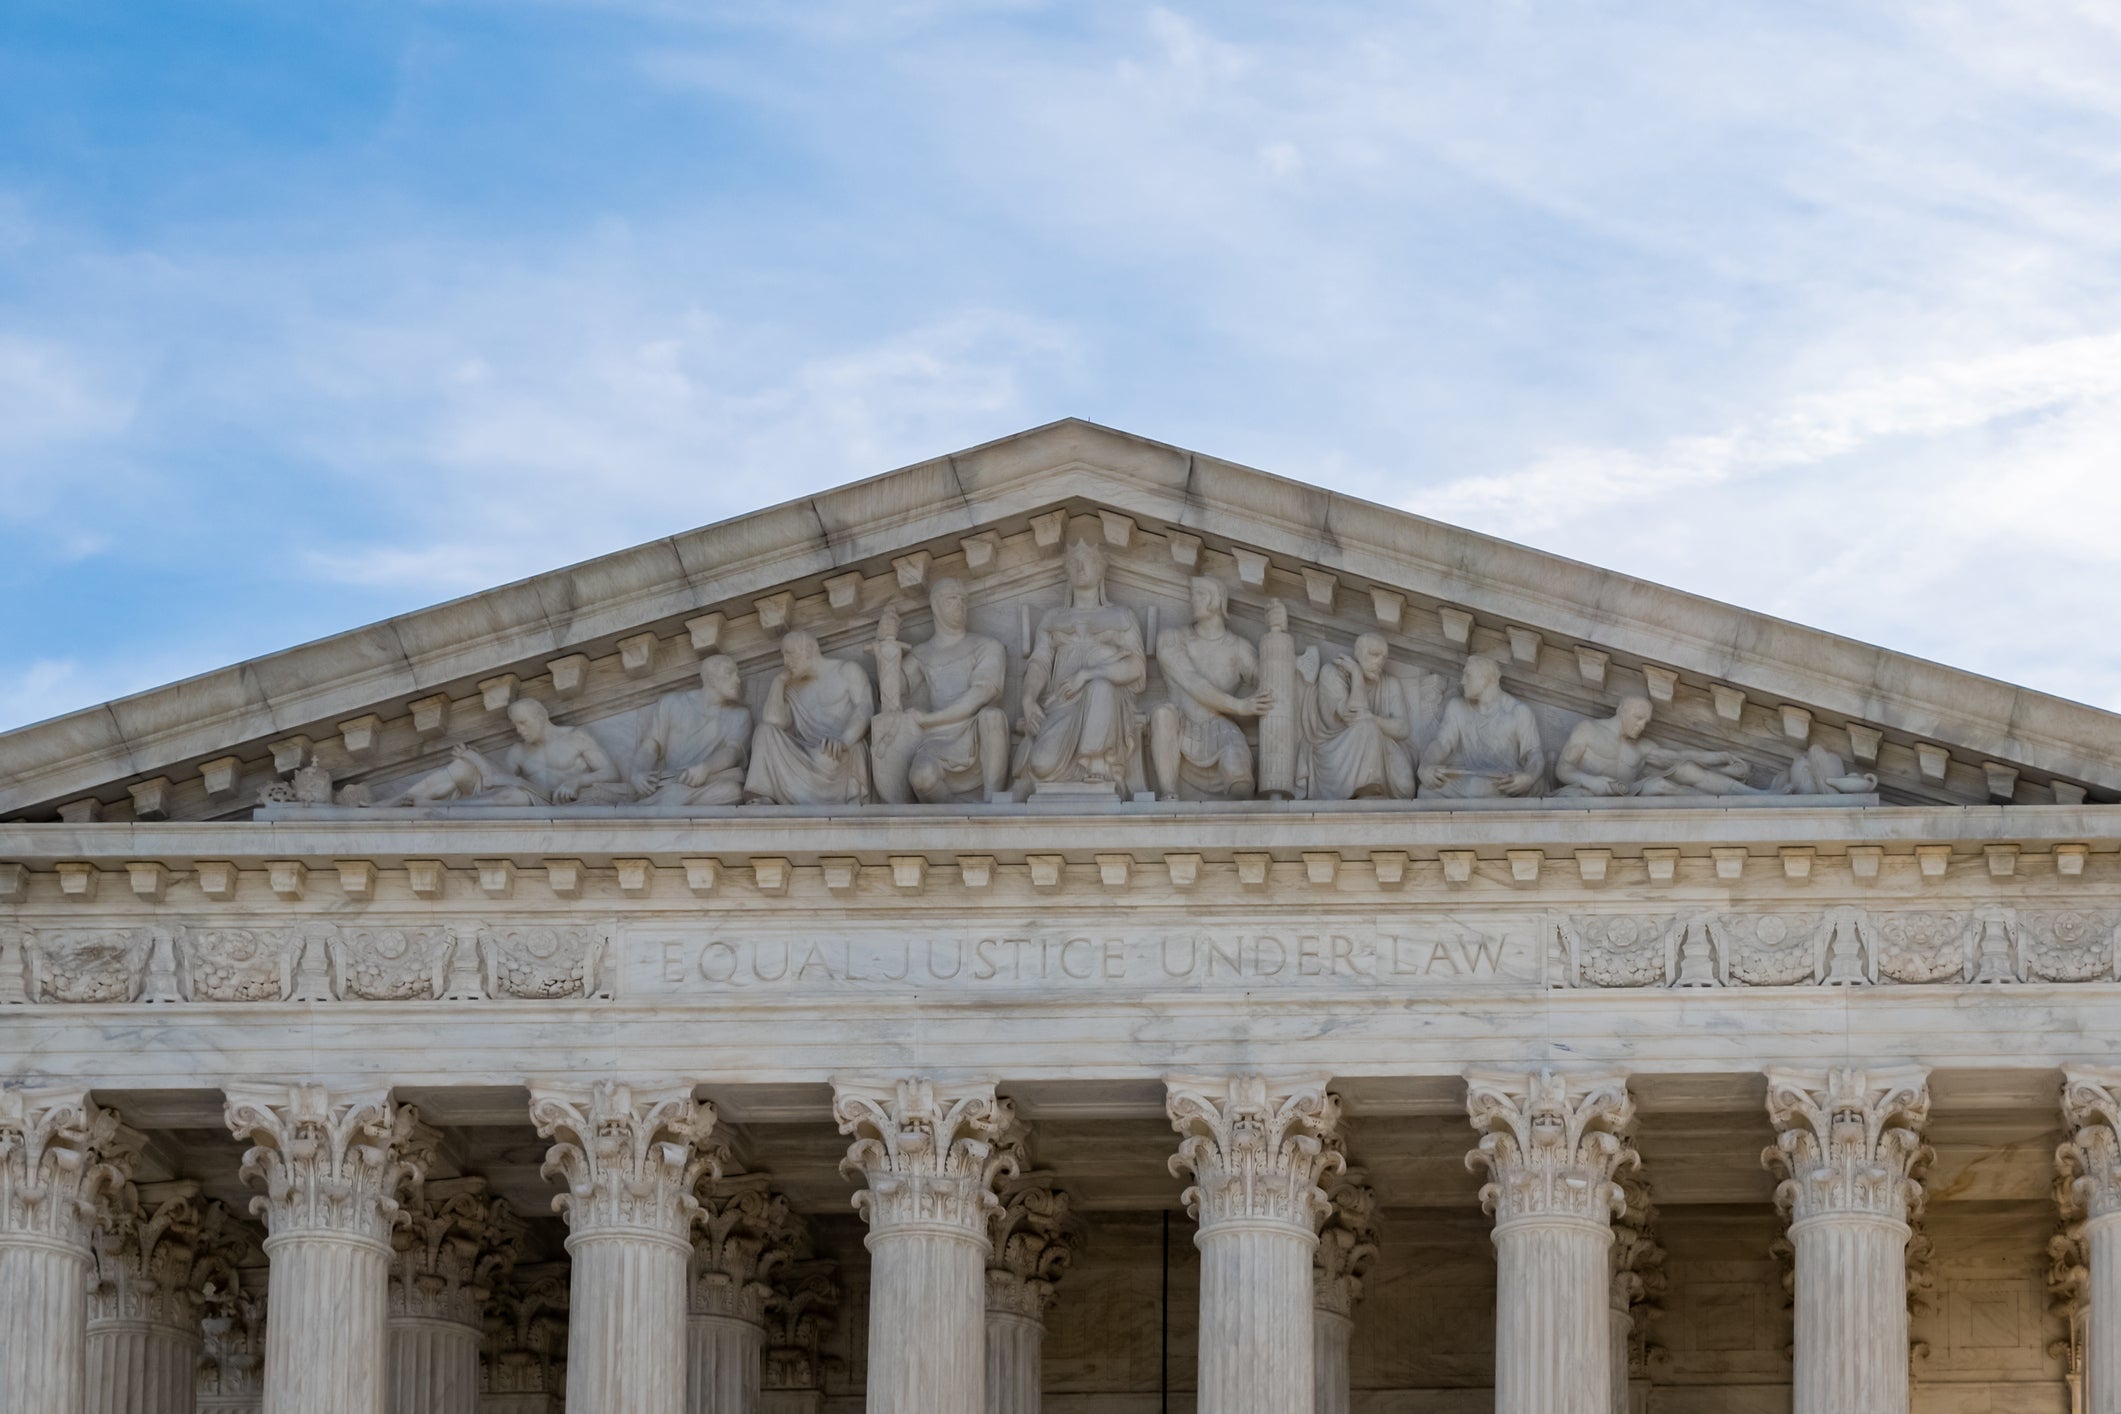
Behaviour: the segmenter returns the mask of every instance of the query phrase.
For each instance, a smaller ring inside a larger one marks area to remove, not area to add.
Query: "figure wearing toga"
[[[633,799],[633,792],[606,751],[586,729],[553,723],[543,703],[524,697],[511,704],[507,715],[519,738],[498,763],[468,745],[453,746],[451,762],[410,785],[401,795],[380,803],[387,805],[418,805],[451,801],[475,804],[518,806],[624,803]]]
[[[1547,764],[1536,721],[1530,708],[1503,689],[1500,664],[1493,658],[1478,655],[1468,659],[1461,675],[1462,696],[1447,703],[1437,736],[1423,752],[1419,771],[1420,793],[1426,797],[1457,798],[1521,797],[1536,792]]]
[[[1166,799],[1249,799],[1253,793],[1255,775],[1251,747],[1233,717],[1259,717],[1272,706],[1272,696],[1258,689],[1259,665],[1255,648],[1227,628],[1227,590],[1213,578],[1198,576],[1189,581],[1193,624],[1158,634],[1157,661],[1171,698],[1153,711],[1150,724],[1151,751],[1158,791]]]
[[[1006,654],[1000,641],[967,630],[968,596],[960,580],[939,578],[929,591],[935,631],[926,642],[909,647],[897,641],[898,614],[887,611],[875,650],[884,705],[871,727],[877,795],[888,803],[982,802],[1005,790],[1009,759],[1009,728],[999,704],[1005,687]]]
[[[1412,734],[1413,711],[1405,682],[1385,672],[1389,648],[1381,635],[1366,633],[1356,638],[1353,656],[1341,656],[1317,669],[1314,689],[1299,695],[1305,700],[1298,719],[1304,745],[1307,798],[1325,800],[1379,798],[1410,799],[1415,793],[1414,763],[1408,742]]]
[[[870,784],[866,740],[873,706],[868,676],[859,665],[824,658],[813,635],[796,629],[782,638],[783,670],[774,676],[754,739],[744,794],[748,802],[797,805],[860,803],[868,798]]]
[[[658,700],[639,739],[634,758],[634,785],[641,802],[654,805],[731,806],[742,800],[753,729],[753,715],[742,699],[742,685],[736,662],[726,655],[714,654],[700,665],[700,690],[671,693]]]
[[[1083,782],[1108,783],[1127,795],[1145,788],[1136,700],[1146,681],[1147,661],[1139,625],[1132,611],[1105,601],[1105,554],[1095,542],[1077,541],[1066,552],[1069,601],[1042,614],[1024,674],[1021,699],[1025,734],[1016,751],[1014,792],[1021,798],[1041,783]]]

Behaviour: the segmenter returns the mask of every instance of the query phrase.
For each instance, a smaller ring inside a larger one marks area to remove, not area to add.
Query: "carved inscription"
[[[631,992],[664,994],[873,989],[916,990],[1222,990],[1272,992],[1330,987],[1405,990],[1540,984],[1542,962],[1533,926],[1490,925],[1480,929],[1445,920],[1402,925],[1363,920],[1298,928],[1214,924],[1166,928],[1120,927],[955,929],[914,938],[847,938],[793,930],[723,929],[641,932],[626,945]]]

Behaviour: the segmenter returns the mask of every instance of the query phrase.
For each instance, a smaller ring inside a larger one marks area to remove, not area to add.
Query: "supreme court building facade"
[[[2121,1400],[2121,718],[1072,420],[0,736],[0,1414],[1030,1414],[1707,1414],[2118,1414]]]

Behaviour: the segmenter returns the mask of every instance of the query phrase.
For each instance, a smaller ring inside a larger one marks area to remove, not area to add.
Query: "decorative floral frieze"
[[[569,1273],[564,1264],[517,1265],[500,1276],[487,1308],[486,1337],[482,1350],[481,1391],[493,1394],[559,1394],[563,1392],[569,1301]]]
[[[2113,979],[2116,975],[2115,936],[2116,916],[2089,910],[2043,910],[2021,912],[2018,922],[2026,973],[2030,980],[2070,983]]]
[[[732,1317],[763,1326],[774,1274],[783,1266],[808,1254],[809,1232],[783,1195],[772,1191],[767,1174],[752,1173],[717,1177],[703,1182],[697,1194],[699,1209],[694,1232],[690,1304],[692,1314]]]
[[[2061,1104],[2065,1121],[2071,1132],[2057,1150],[2057,1164],[2066,1212],[2095,1220],[2121,1211],[2121,1097],[2121,1072],[2102,1069],[2074,1069],[2066,1071]]]
[[[1379,1254],[1375,1194],[1360,1173],[1350,1172],[1327,1190],[1331,1209],[1320,1230],[1313,1265],[1314,1309],[1350,1317],[1361,1296],[1365,1276]]]
[[[776,1275],[766,1312],[766,1338],[761,1386],[766,1390],[813,1391],[823,1388],[825,1359],[821,1352],[824,1341],[832,1329],[841,1294],[836,1278],[836,1264],[828,1260],[807,1260],[787,1264]]]
[[[1767,1106],[1778,1137],[1763,1153],[1763,1163],[1780,1178],[1775,1194],[1776,1205],[1794,1221],[1825,1214],[1868,1214],[1906,1221],[1921,1208],[1923,1192],[1919,1177],[1932,1155],[1921,1136],[1930,1110],[1926,1070],[1915,1068],[1882,1069],[1836,1068],[1821,1072],[1769,1071]]]
[[[205,1002],[266,1002],[291,1000],[295,994],[297,973],[309,940],[304,931],[264,927],[209,927],[182,924],[174,930],[178,992],[185,1000]]]
[[[418,1117],[411,1107],[394,1104],[387,1090],[335,1092],[317,1084],[269,1087],[227,1087],[225,1119],[235,1138],[254,1141],[242,1159],[241,1177],[266,1189],[251,1201],[251,1213],[264,1218],[274,1239],[304,1233],[342,1235],[386,1245],[400,1214],[400,1193],[423,1177],[427,1159],[412,1142]]]
[[[1168,1078],[1166,1110],[1174,1129],[1182,1136],[1178,1151],[1168,1162],[1172,1175],[1192,1179],[1181,1200],[1204,1231],[1222,1223],[1280,1222],[1313,1235],[1331,1207],[1320,1181],[1343,1172],[1346,1160],[1332,1142],[1338,1135],[1340,1108],[1338,1098],[1326,1092],[1323,1080],[1277,1083],[1257,1074],[1212,1081]]]
[[[627,1232],[660,1237],[689,1246],[689,1229],[700,1204],[693,1193],[703,1176],[719,1174],[719,1152],[708,1145],[717,1118],[713,1105],[693,1100],[690,1085],[637,1086],[600,1080],[590,1085],[532,1085],[530,1114],[539,1137],[554,1140],[541,1170],[545,1177],[563,1177],[568,1190],[552,1200],[576,1236]]]
[[[482,1323],[485,1301],[519,1256],[525,1229],[506,1202],[493,1196],[482,1176],[425,1181],[405,1204],[403,1219],[392,1234],[393,1254],[388,1285],[391,1315],[441,1320],[477,1327]]]
[[[1878,977],[1898,983],[1919,984],[1966,979],[1969,970],[1968,945],[1972,921],[1960,915],[1923,911],[1903,911],[1872,916],[1871,927],[1873,942],[1873,966]]]
[[[94,1261],[89,1280],[88,1305],[90,1321],[138,1321],[187,1329],[198,1319],[199,1294],[195,1284],[195,1269],[199,1264],[203,1204],[198,1183],[182,1181],[150,1184],[123,1184],[113,1193],[93,1236]]]
[[[144,999],[157,940],[152,928],[129,928],[57,928],[26,930],[21,936],[24,970],[23,984],[28,1001],[41,1003],[130,1003]]]
[[[600,972],[607,941],[602,928],[581,926],[484,927],[477,938],[486,992],[490,997],[541,1000],[594,997],[601,992]]]
[[[1625,1209],[1625,1195],[1615,1175],[1640,1161],[1627,1142],[1635,1110],[1623,1076],[1577,1075],[1546,1068],[1534,1073],[1469,1075],[1467,1104],[1470,1123],[1483,1137],[1467,1157],[1468,1168],[1484,1168],[1490,1177],[1479,1193],[1484,1210],[1495,1217],[1498,1227],[1523,1219],[1570,1218],[1604,1225]]]
[[[122,1127],[115,1112],[95,1104],[83,1088],[0,1089],[0,1241],[11,1236],[34,1237],[87,1249],[101,1210],[114,1198],[132,1170],[140,1140]]]
[[[1604,988],[1631,988],[1667,986],[1673,979],[1677,932],[1684,925],[1673,915],[1600,914],[1560,920],[1559,927],[1571,985]]]
[[[336,929],[326,936],[333,996],[342,1000],[393,1001],[438,999],[446,995],[457,942],[451,930],[439,927],[349,927]]]
[[[1050,1171],[1034,1170],[1001,1180],[996,1208],[989,1215],[990,1256],[986,1274],[988,1308],[1041,1320],[1055,1297],[1057,1286],[1081,1244],[1081,1233],[1073,1218],[1071,1195],[1057,1186],[1059,1175]]]
[[[875,1231],[910,1225],[940,1225],[983,1238],[989,1214],[997,1204],[994,1182],[1016,1173],[1016,1156],[997,1142],[1013,1122],[1013,1106],[997,1098],[992,1084],[945,1088],[926,1078],[911,1078],[886,1086],[836,1083],[834,1111],[840,1134],[853,1136],[840,1172],[863,1175],[867,1186],[851,1200]]]

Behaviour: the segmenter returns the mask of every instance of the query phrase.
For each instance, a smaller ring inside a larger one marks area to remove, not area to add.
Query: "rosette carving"
[[[1485,1167],[1490,1177],[1479,1193],[1484,1210],[1494,1215],[1499,1226],[1522,1219],[1569,1218],[1605,1225],[1625,1208],[1625,1195],[1614,1176],[1640,1162],[1626,1141],[1634,1119],[1633,1103],[1623,1076],[1578,1076],[1546,1068],[1526,1075],[1469,1075],[1467,1105],[1470,1122],[1483,1136],[1467,1158],[1468,1168]]]
[[[476,1327],[482,1325],[484,1305],[498,1283],[514,1265],[521,1248],[524,1227],[506,1202],[491,1195],[484,1177],[465,1177],[424,1183],[405,1206],[404,1219],[392,1234],[393,1252],[389,1281],[389,1307],[391,1315],[443,1320]]]
[[[355,927],[336,930],[327,940],[332,992],[336,998],[375,1001],[424,1000],[441,998],[446,992],[456,945],[452,931],[439,927]]]
[[[1167,1116],[1182,1140],[1168,1167],[1174,1176],[1193,1178],[1181,1199],[1204,1230],[1221,1223],[1282,1223],[1312,1235],[1331,1206],[1320,1179],[1343,1172],[1346,1160],[1330,1142],[1338,1136],[1340,1101],[1325,1091],[1323,1080],[1274,1086],[1263,1076],[1247,1075],[1212,1083],[1167,1079]]]
[[[2115,919],[2111,914],[2080,910],[2023,913],[2020,923],[2026,967],[2032,979],[2055,982],[2079,982],[2113,979],[2116,968],[2114,943]]]
[[[241,1177],[266,1189],[251,1201],[251,1213],[264,1218],[274,1238],[300,1233],[336,1234],[387,1244],[400,1213],[399,1194],[406,1186],[420,1183],[426,1160],[411,1142],[418,1121],[415,1110],[393,1103],[387,1090],[336,1093],[316,1084],[289,1087],[230,1087],[226,1092],[225,1119],[235,1138],[254,1141],[242,1159]]]
[[[1586,915],[1562,924],[1563,937],[1574,970],[1576,984],[1600,988],[1626,988],[1664,986],[1671,979],[1679,924],[1673,914],[1652,915]]]
[[[199,1298],[195,1282],[204,1210],[197,1183],[183,1181],[140,1185],[122,1184],[113,1194],[93,1237],[94,1263],[87,1288],[90,1321],[133,1320],[187,1329],[197,1317]]]
[[[1719,915],[1714,922],[1729,981],[1753,986],[1785,986],[1819,980],[1827,939],[1823,933],[1824,918],[1821,914],[1764,913]]]
[[[1920,1134],[1930,1112],[1926,1069],[1912,1068],[1869,1071],[1856,1068],[1837,1068],[1822,1072],[1769,1072],[1767,1106],[1779,1138],[1763,1151],[1763,1163],[1781,1178],[1775,1193],[1777,1206],[1795,1221],[1822,1214],[1870,1214],[1905,1222],[1920,1211],[1924,1193],[1918,1177],[1932,1155]]]
[[[2121,1072],[2098,1070],[2073,1070],[2065,1072],[2062,1102],[2064,1118],[2072,1133],[2059,1147],[2056,1158],[2065,1210],[2083,1218],[2098,1218],[2121,1211],[2121,1099],[2117,1099],[2117,1087],[2121,1087]]]
[[[1877,972],[1895,982],[1916,984],[1963,979],[1967,976],[1969,919],[1946,914],[1926,912],[1895,912],[1873,916],[1872,925]]]
[[[900,1080],[893,1087],[836,1084],[834,1110],[840,1133],[854,1137],[840,1172],[862,1174],[868,1186],[851,1200],[874,1230],[913,1224],[949,1226],[983,1239],[989,1214],[998,1204],[992,1187],[998,1178],[1016,1174],[1016,1157],[995,1142],[1013,1121],[1013,1106],[997,1098],[991,1083],[947,1092],[926,1078]]]
[[[147,928],[61,928],[32,930],[23,934],[24,980],[29,1001],[43,1003],[123,1003],[139,1001],[145,993],[155,946],[154,932]]]
[[[809,1235],[783,1195],[771,1192],[768,1174],[742,1174],[705,1181],[698,1194],[699,1210],[693,1241],[694,1260],[691,1280],[690,1309],[693,1314],[730,1316],[763,1326],[775,1272],[808,1252]]]
[[[201,927],[185,925],[174,930],[178,992],[187,1001],[218,1002],[286,1001],[294,995],[296,976],[308,940],[302,933],[255,927]]]
[[[87,1249],[98,1214],[129,1176],[138,1151],[138,1139],[122,1127],[115,1112],[95,1104],[84,1088],[0,1089],[0,1237],[34,1237]]]
[[[1360,1173],[1351,1172],[1327,1191],[1332,1208],[1320,1231],[1313,1266],[1314,1308],[1349,1317],[1362,1294],[1363,1280],[1379,1254],[1375,1195]]]
[[[532,1086],[530,1114],[540,1138],[552,1139],[541,1173],[564,1178],[568,1190],[552,1200],[576,1236],[621,1232],[655,1236],[690,1246],[687,1233],[700,1204],[693,1192],[704,1175],[719,1175],[719,1151],[707,1148],[717,1118],[712,1104],[694,1101],[689,1084],[639,1088],[610,1080],[587,1086]]]
[[[595,996],[600,988],[600,969],[607,941],[601,929],[577,926],[485,927],[478,935],[478,947],[488,996],[540,1000]]]

